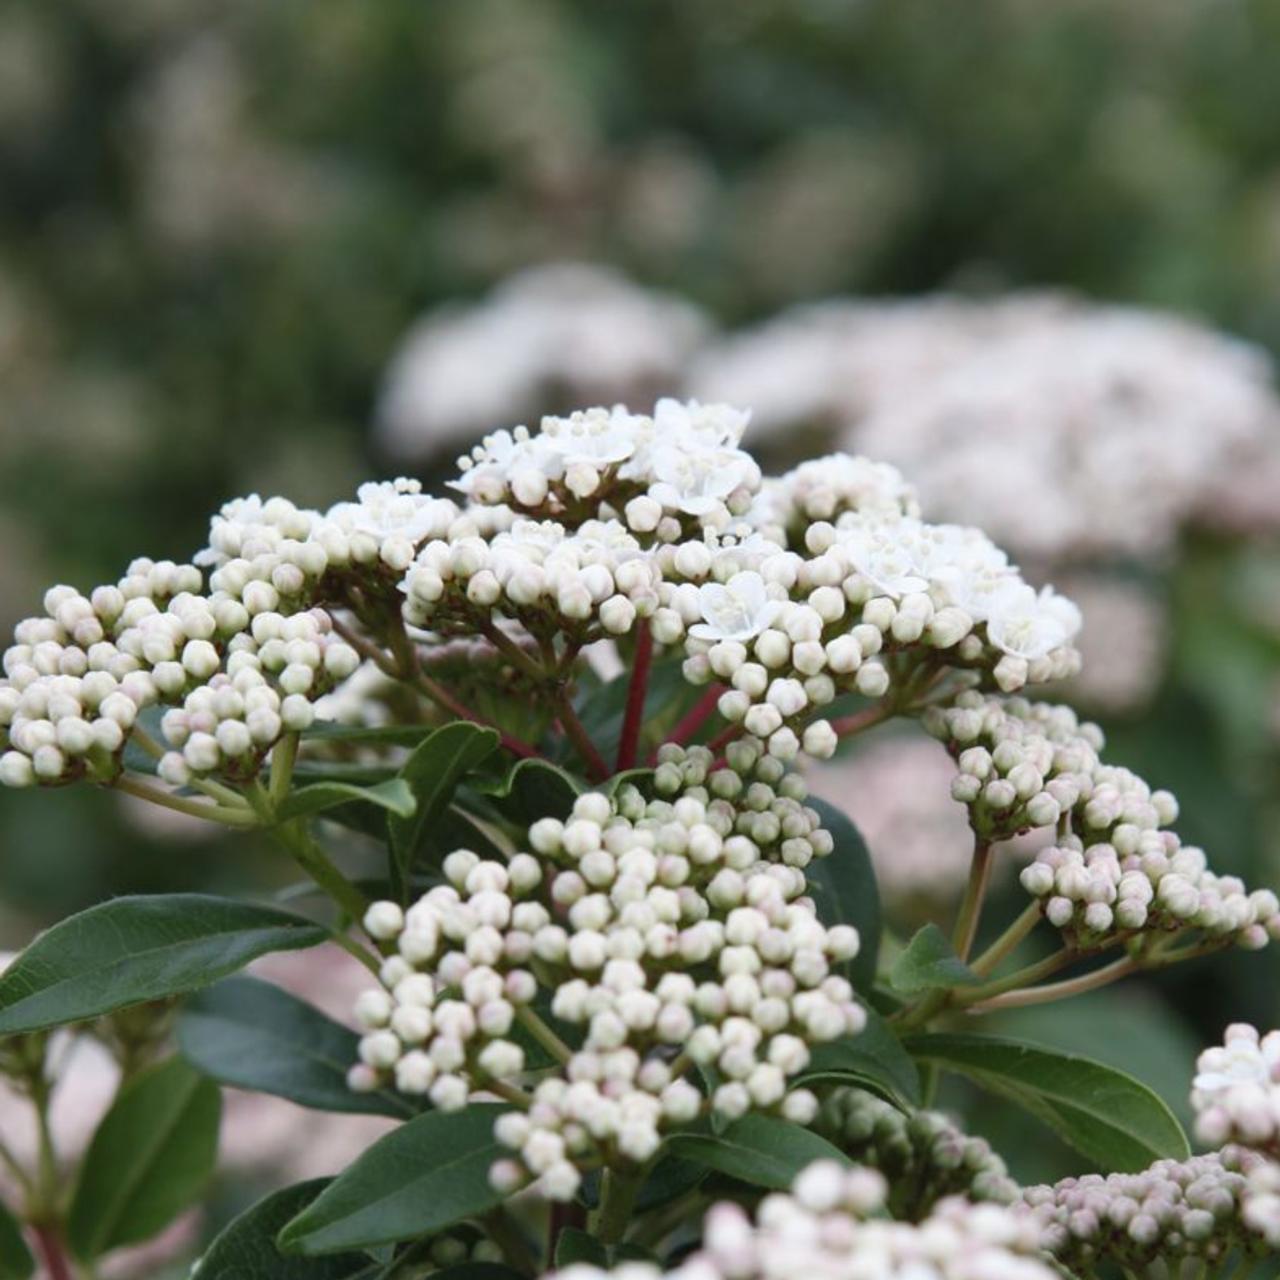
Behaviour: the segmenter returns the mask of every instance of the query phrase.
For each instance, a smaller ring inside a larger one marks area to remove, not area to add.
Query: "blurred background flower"
[[[1181,796],[1183,831],[1225,870],[1274,885],[1280,850],[1280,420],[1272,361],[1280,349],[1280,0],[973,0],[956,11],[920,0],[742,0],[734,5],[498,0],[425,8],[415,0],[356,7],[336,0],[9,0],[0,23],[0,626],[32,612],[46,583],[112,581],[133,555],[188,556],[219,502],[252,489],[327,505],[369,477],[407,470],[437,483],[473,433],[588,401],[647,400],[662,392],[733,398],[755,407],[747,444],[775,467],[836,447],[895,461],[920,488],[929,515],[980,525],[1084,605],[1086,669],[1069,695],[1107,730],[1115,756]],[[0,794],[0,946],[18,946],[39,926],[111,893],[189,887],[270,894],[288,884],[288,869],[256,843],[148,821],[103,793]],[[1069,1037],[1157,1079],[1177,1102],[1197,1043],[1216,1040],[1226,1019],[1276,1024],[1277,958],[1225,956],[1019,1030]],[[830,785],[867,831],[897,932],[937,912],[965,855],[941,778],[935,808],[912,783],[936,746],[885,735],[830,766]],[[985,1116],[1017,1174],[1047,1180],[1064,1170]],[[265,1155],[253,1177],[263,1184],[296,1175],[294,1155]],[[229,1184],[214,1194],[209,1223],[249,1198]]]

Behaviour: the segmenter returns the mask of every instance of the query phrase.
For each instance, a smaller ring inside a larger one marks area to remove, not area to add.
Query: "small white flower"
[[[752,639],[770,626],[778,614],[782,604],[769,596],[765,581],[759,573],[748,570],[735,574],[726,584],[706,583],[699,588],[699,601],[704,621],[690,627],[690,634],[699,639],[718,641],[728,640],[741,641]]]

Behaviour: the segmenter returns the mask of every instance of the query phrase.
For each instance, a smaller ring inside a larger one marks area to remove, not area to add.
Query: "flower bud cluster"
[[[1045,1251],[1074,1274],[1090,1274],[1097,1261],[1106,1260],[1135,1272],[1162,1262],[1173,1271],[1187,1258],[1214,1263],[1237,1249],[1249,1250],[1253,1243],[1241,1215],[1252,1172],[1266,1163],[1263,1158],[1242,1148],[1229,1147],[1183,1161],[1163,1160],[1136,1174],[1089,1175],[1025,1189],[1018,1212],[1040,1225]]]
[[[1073,605],[1048,590],[1037,594],[977,530],[927,525],[911,516],[887,515],[874,503],[867,511],[847,510],[835,524],[823,520],[808,525],[800,541],[805,555],[770,540],[777,534],[758,530],[741,537],[739,530],[658,551],[663,574],[653,632],[663,644],[685,637],[687,677],[696,684],[717,680],[729,686],[718,703],[721,715],[767,743],[770,753],[789,760],[800,750],[820,758],[833,754],[837,737],[828,722],[812,717],[842,692],[874,699],[949,667],[975,672],[977,679],[1008,689],[1075,673],[1079,658],[1071,643],[1080,623]]]
[[[1259,948],[1280,934],[1280,902],[1270,890],[1249,891],[1239,878],[1213,874],[1202,849],[1183,845],[1168,826],[1177,819],[1178,804],[1170,792],[1152,789],[1133,771],[1101,763],[1102,734],[1095,725],[1079,722],[1071,708],[1016,699],[987,699],[972,691],[959,695],[950,707],[929,711],[925,726],[945,743],[958,764],[951,795],[968,807],[971,825],[981,838],[994,841],[1037,829],[1059,829],[1055,844],[1041,850],[1019,877],[1027,892],[1042,902],[1046,917],[1077,950],[1099,949],[1142,933],[1154,937],[1192,930],[1248,948]]]
[[[908,1114],[867,1092],[853,1087],[837,1087],[825,1096],[813,1128],[861,1165],[877,1169],[889,1181],[897,1214],[917,1221],[944,1197],[963,1194],[968,1200],[1012,1204],[1020,1192],[1003,1161],[983,1138],[968,1136],[941,1112],[923,1110]]]
[[[363,996],[356,1013],[366,1031],[350,1083],[366,1089],[388,1080],[446,1110],[464,1106],[473,1091],[521,1085],[528,1062],[514,1027],[519,1020],[546,1046],[545,1012],[581,1042],[575,1049],[553,1044],[561,1069],[536,1083],[527,1109],[502,1117],[496,1134],[516,1155],[495,1165],[494,1182],[512,1189],[535,1177],[549,1198],[571,1199],[586,1168],[618,1160],[642,1164],[654,1154],[664,1131],[691,1123],[708,1108],[729,1119],[760,1109],[808,1123],[818,1108],[813,1095],[788,1083],[807,1068],[811,1046],[861,1031],[866,1015],[836,967],[856,954],[859,937],[850,926],[824,927],[805,891],[804,865],[832,848],[795,779],[778,777],[776,761],[736,751],[737,768],[710,770],[709,752],[666,752],[658,770],[659,799],[647,800],[633,787],[622,787],[614,801],[597,792],[579,797],[568,820],[541,819],[529,829],[529,849],[504,864],[458,850],[443,863],[448,883],[431,890],[405,913],[391,903],[376,903],[365,922],[370,934],[396,944],[378,988]],[[714,1071],[719,1081],[707,1096],[687,1077],[698,1066]],[[550,1005],[533,1008],[541,985],[551,991]]]
[[[1034,1223],[999,1205],[969,1203],[957,1197],[943,1201],[918,1225],[869,1216],[883,1210],[887,1190],[882,1176],[872,1171],[821,1160],[802,1171],[789,1193],[766,1195],[755,1211],[755,1222],[740,1205],[724,1201],[713,1206],[706,1214],[702,1247],[668,1273],[648,1263],[628,1263],[609,1273],[590,1265],[576,1265],[557,1273],[560,1280],[655,1280],[664,1275],[670,1280],[794,1280],[799,1276],[856,1278],[860,1280],[1051,1280],[1055,1273],[1035,1255],[1039,1237]]]
[[[1209,1048],[1199,1056],[1190,1099],[1196,1114],[1196,1134],[1202,1141],[1215,1146],[1229,1141],[1280,1157],[1280,1030],[1261,1035],[1252,1025],[1240,1023],[1227,1027],[1222,1045]]]
[[[334,633],[328,615],[318,610],[286,616],[266,609],[252,617],[242,602],[219,590],[201,595],[202,575],[196,567],[140,560],[117,584],[99,587],[87,597],[69,587],[55,587],[45,595],[45,616],[20,622],[5,657],[0,692],[0,781],[10,786],[57,783],[84,778],[107,782],[119,772],[124,745],[143,710],[158,703],[169,707],[160,724],[170,750],[159,763],[162,778],[177,785],[195,775],[222,772],[235,778],[252,774],[283,731],[307,728],[314,715],[314,701],[358,669],[359,655]]]
[[[1264,1160],[1255,1165],[1247,1174],[1247,1183],[1243,1197],[1242,1218],[1249,1231],[1261,1237],[1271,1250],[1280,1250],[1280,1164],[1269,1160]]]
[[[589,520],[571,532],[561,522],[520,518],[488,540],[478,535],[430,540],[423,546],[404,579],[404,617],[411,625],[450,635],[474,636],[501,618],[518,620],[529,634],[547,636],[562,633],[580,646],[601,638],[626,634],[657,607],[658,570],[632,534],[617,520]]]

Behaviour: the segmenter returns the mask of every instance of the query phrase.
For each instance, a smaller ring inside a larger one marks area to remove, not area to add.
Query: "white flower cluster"
[[[789,1194],[774,1193],[764,1198],[756,1209],[754,1223],[742,1207],[729,1201],[715,1204],[706,1214],[702,1246],[668,1273],[649,1263],[626,1263],[609,1272],[587,1265],[576,1265],[557,1273],[558,1280],[660,1280],[794,1280],[798,1276],[822,1277],[826,1280],[1051,1280],[1055,1273],[1035,1256],[1039,1234],[1034,1223],[998,1205],[970,1203],[956,1197],[942,1202],[921,1223],[913,1224],[869,1216],[883,1210],[887,1189],[882,1176],[872,1171],[820,1160],[800,1173]]]
[[[1101,733],[1094,725],[1079,722],[1071,708],[1016,699],[985,699],[971,691],[925,716],[928,729],[947,743],[960,769],[952,785],[952,796],[969,806],[971,825],[985,839],[1004,839],[1024,830],[1059,828],[1055,844],[1041,850],[1020,876],[1023,887],[1043,904],[1045,916],[1078,950],[1098,949],[1143,932],[1154,940],[1191,929],[1253,949],[1280,935],[1280,901],[1270,889],[1250,892],[1238,878],[1210,872],[1203,849],[1183,845],[1168,826],[1177,819],[1177,802],[1170,792],[1152,789],[1132,771],[1100,763]]]
[[[961,1194],[969,1200],[1012,1204],[1020,1193],[1005,1164],[984,1139],[967,1135],[939,1111],[921,1110],[909,1114],[863,1090],[844,1086],[832,1089],[823,1099],[813,1128],[859,1164],[879,1170],[894,1190],[894,1208],[898,1215],[915,1221],[931,1210],[938,1200]]]
[[[1036,592],[978,530],[921,523],[898,473],[857,459],[831,459],[797,470],[762,492],[759,468],[737,444],[748,415],[730,407],[661,400],[651,416],[601,408],[486,437],[456,483],[468,502],[430,497],[411,479],[362,485],[356,499],[320,512],[254,496],[228,503],[213,520],[208,545],[189,567],[139,561],[121,583],[84,597],[67,587],[50,592],[45,618],[22,623],[0,687],[0,726],[7,740],[0,777],[11,783],[113,777],[137,711],[155,701],[165,705],[163,779],[174,785],[215,773],[234,782],[252,776],[282,731],[306,729],[321,698],[360,666],[346,628],[389,644],[405,672],[450,639],[484,639],[532,678],[563,681],[561,666],[597,639],[626,636],[647,618],[657,644],[685,647],[689,680],[724,683],[719,712],[780,759],[833,753],[837,734],[818,712],[845,691],[872,698],[950,667],[1007,690],[1074,672],[1077,610],[1050,590]]]
[[[1162,1262],[1173,1271],[1186,1259],[1220,1262],[1234,1250],[1250,1251],[1253,1243],[1242,1214],[1253,1172],[1266,1165],[1262,1157],[1243,1148],[1232,1147],[1183,1161],[1163,1160],[1136,1174],[1089,1175],[1025,1189],[1019,1212],[1041,1226],[1044,1249],[1073,1273],[1093,1274],[1092,1267],[1102,1259],[1135,1272]]]
[[[1190,1099],[1196,1113],[1196,1134],[1202,1141],[1214,1145],[1231,1141],[1280,1156],[1280,1030],[1261,1035],[1252,1025],[1240,1023],[1227,1027],[1222,1045],[1207,1049],[1199,1056]]]
[[[774,434],[805,425],[825,425],[838,446],[893,462],[914,479],[928,508],[952,520],[977,522],[1002,543],[1039,562],[1117,555],[1158,558],[1173,547],[1181,527],[1200,518],[1235,524],[1234,507],[1254,519],[1267,514],[1280,466],[1280,414],[1265,353],[1175,317],[1038,293],[986,302],[947,296],[891,302],[840,300],[802,307],[708,348],[686,384],[690,394],[753,404],[758,432]],[[1272,498],[1267,522],[1274,528],[1277,512]]]
[[[624,407],[587,409],[565,418],[544,417],[537,433],[522,427],[494,432],[458,461],[463,474],[451,486],[478,502],[493,505],[504,503],[524,512],[534,512],[576,525],[583,511],[598,515],[600,503],[623,515],[630,530],[674,542],[684,527],[723,527],[731,516],[747,509],[763,478],[753,458],[738,446],[750,415],[722,404],[683,403],[669,398],[659,400],[652,416],[629,413]]]
[[[513,1111],[499,1121],[498,1137],[519,1155],[494,1167],[495,1182],[513,1187],[535,1176],[550,1199],[572,1198],[585,1168],[619,1160],[642,1163],[654,1154],[665,1130],[693,1122],[706,1108],[731,1119],[753,1110],[778,1111],[799,1123],[811,1120],[818,1104],[811,1093],[788,1085],[809,1064],[810,1046],[859,1032],[866,1016],[836,967],[857,953],[858,933],[848,926],[824,927],[805,891],[804,865],[831,850],[831,839],[801,802],[804,786],[772,760],[735,743],[735,767],[708,772],[710,753],[666,751],[656,782],[676,798],[646,801],[634,787],[623,787],[614,802],[599,792],[581,796],[568,820],[541,819],[529,829],[530,849],[504,864],[458,850],[443,863],[449,883],[431,890],[405,913],[391,903],[374,904],[365,923],[370,933],[397,946],[383,967],[382,983],[359,1001],[356,1015],[366,1030],[351,1084],[370,1089],[389,1076],[405,1093],[426,1094],[441,1109],[461,1108],[475,1089],[521,1083],[528,1061],[514,1031],[521,1019],[548,1038],[534,1007],[540,986],[550,991],[549,1013],[558,1025],[582,1029],[578,1048],[559,1046],[560,1070],[536,1084],[527,1111]],[[721,1081],[706,1098],[686,1076],[697,1065],[715,1069]]]

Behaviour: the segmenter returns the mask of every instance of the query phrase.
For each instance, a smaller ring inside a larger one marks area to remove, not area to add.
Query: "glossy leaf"
[[[586,1264],[607,1269],[609,1262],[608,1250],[597,1237],[577,1228],[569,1227],[562,1229],[557,1240],[554,1260],[557,1269],[562,1269],[575,1264]]]
[[[913,996],[927,991],[977,985],[984,981],[959,958],[950,942],[936,924],[929,923],[920,929],[894,961],[889,974],[889,981],[895,991],[906,996]]]
[[[29,1280],[35,1269],[35,1262],[24,1238],[21,1226],[4,1204],[0,1201],[0,1280]]]
[[[293,791],[285,799],[276,812],[277,819],[282,822],[315,815],[354,802],[370,804],[403,818],[412,816],[415,806],[413,791],[402,778],[393,778],[367,786],[337,780],[318,782]]]
[[[416,806],[408,816],[393,813],[388,819],[393,884],[406,885],[414,861],[425,838],[447,808],[460,780],[497,750],[500,741],[497,731],[462,721],[442,726],[418,745],[402,767],[399,776],[411,791]]]
[[[861,944],[858,955],[847,965],[848,976],[860,991],[868,991],[874,983],[881,936],[881,911],[877,881],[865,842],[853,822],[837,807],[816,797],[810,797],[807,803],[819,813],[823,826],[833,837],[834,849],[827,857],[812,860],[805,871],[820,918],[826,925],[849,924],[858,930]]]
[[[290,1257],[281,1253],[276,1245],[276,1236],[285,1224],[308,1206],[330,1183],[330,1179],[317,1179],[289,1187],[268,1196],[238,1216],[216,1237],[192,1272],[191,1280],[356,1280],[367,1276],[370,1280],[383,1271],[382,1265],[363,1252],[348,1252],[323,1258]]]
[[[494,1120],[506,1108],[493,1104],[475,1104],[454,1113],[427,1112],[388,1134],[367,1150],[307,1207],[282,1229],[278,1242],[284,1251],[314,1256],[413,1238],[483,1213],[500,1203],[504,1197],[489,1184],[489,1169],[502,1152],[493,1134]]]
[[[68,1214],[67,1233],[69,1246],[77,1257],[87,1262],[116,1247],[149,1239],[197,1201],[215,1164],[221,1107],[219,1089],[176,1056],[143,1072],[123,1088],[96,1131],[85,1157]]]
[[[943,1070],[965,1076],[980,1087],[1020,1105],[1104,1171],[1136,1172],[1159,1158],[1184,1159],[1190,1154],[1186,1136],[1170,1109],[1152,1090],[1127,1074],[1090,1059],[1008,1039],[962,1034],[940,1034],[915,1037],[906,1043],[914,1058],[935,1063]]]
[[[760,1114],[749,1114],[734,1122],[719,1134],[709,1132],[673,1134],[667,1141],[668,1151],[682,1159],[698,1163],[751,1185],[780,1190],[788,1189],[799,1171],[816,1159],[831,1159],[846,1165],[851,1162],[838,1148],[808,1129],[776,1117]]]
[[[809,1085],[817,1082],[853,1084],[875,1093],[907,1112],[920,1104],[920,1079],[915,1063],[880,1015],[868,1008],[866,1026],[856,1035],[818,1045],[813,1048],[809,1065],[796,1080],[797,1084]]]
[[[70,917],[39,936],[0,977],[0,1035],[38,1030],[95,1017],[127,1006],[186,993],[212,983],[267,953],[315,946],[327,939],[327,930],[300,917],[274,909],[200,894],[118,897]]]
[[[475,783],[475,789],[491,797],[510,818],[526,826],[544,816],[563,818],[568,816],[576,799],[584,789],[584,785],[564,769],[542,759],[525,759],[516,763],[500,779],[488,779]]]
[[[250,977],[235,977],[191,997],[178,1020],[177,1040],[183,1056],[204,1074],[222,1084],[286,1098],[300,1105],[328,1111],[386,1115],[403,1120],[420,1110],[389,1089],[360,1094],[347,1087],[346,1074],[358,1057],[358,1036],[308,1004],[269,983]]]

